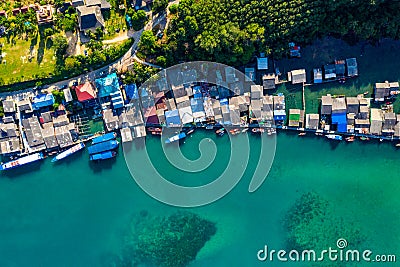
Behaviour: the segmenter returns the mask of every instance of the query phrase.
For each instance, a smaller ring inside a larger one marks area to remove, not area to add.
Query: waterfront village
[[[372,99],[365,94],[356,96],[324,95],[320,101],[320,114],[307,114],[304,109],[288,109],[285,103],[285,95],[276,93],[277,84],[285,82],[305,86],[310,86],[314,83],[332,82],[341,82],[358,76],[358,69],[356,57],[338,61],[313,70],[313,82],[307,85],[305,69],[293,70],[287,73],[287,77],[281,80],[280,73],[268,71],[268,58],[259,56],[255,68],[245,68],[245,81],[240,82],[233,68],[227,67],[222,71],[217,70],[215,74],[218,85],[206,83],[187,83],[196,79],[198,74],[195,70],[183,69],[178,72],[179,81],[172,82],[161,74],[153,87],[145,86],[138,87],[134,84],[122,84],[122,79],[115,73],[105,74],[97,79],[80,84],[76,82],[64,88],[54,88],[9,96],[1,100],[4,111],[0,126],[0,153],[5,158],[11,158],[10,162],[2,164],[2,169],[7,169],[44,158],[47,155],[57,154],[53,161],[63,158],[84,147],[84,142],[91,140],[89,151],[91,161],[114,157],[118,146],[117,133],[123,142],[131,142],[138,138],[144,138],[147,134],[161,135],[161,127],[185,127],[165,142],[172,142],[183,139],[197,127],[212,129],[219,135],[226,133],[233,135],[248,131],[257,134],[275,134],[277,129],[297,130],[300,136],[312,131],[317,135],[324,135],[330,139],[352,141],[357,137],[364,141],[374,137],[383,140],[400,140],[400,115],[393,113],[393,107],[387,102],[399,92],[399,82],[376,83]],[[256,72],[261,73],[262,85],[254,84]],[[75,112],[65,107],[73,105],[81,106],[80,111]],[[95,123],[101,123],[100,129],[92,129]],[[379,108],[373,108],[371,104],[382,104]]]

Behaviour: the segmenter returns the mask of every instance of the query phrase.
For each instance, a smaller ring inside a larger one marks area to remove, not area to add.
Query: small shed
[[[348,58],[350,59],[346,59],[347,75],[347,76],[351,77],[358,76],[358,67],[356,58]]]
[[[323,79],[323,74],[321,69],[319,68],[317,68],[313,70],[313,79],[314,83],[319,84],[317,83],[322,83]]]
[[[328,115],[332,113],[332,108],[333,100],[331,96],[331,95],[327,94],[329,95],[323,96],[322,95],[321,102],[321,114],[324,115]]]
[[[274,73],[270,73],[268,74],[263,75],[262,79],[263,85],[264,90],[268,90],[275,89],[276,83],[275,85],[276,77]]]
[[[305,69],[299,69],[297,70],[292,70],[289,75],[292,83],[293,84],[305,83],[306,81],[306,73]]]
[[[324,68],[324,78],[327,80],[331,79],[335,79],[336,77],[336,69],[334,64],[326,64],[328,65],[324,65],[323,70]]]
[[[257,58],[257,69],[260,70],[267,70],[268,68],[268,58],[263,55],[265,54],[261,54],[260,57]]]

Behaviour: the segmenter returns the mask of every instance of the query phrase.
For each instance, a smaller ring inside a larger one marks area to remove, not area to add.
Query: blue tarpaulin
[[[126,95],[128,99],[128,100],[135,99],[139,99],[139,96],[136,84],[128,84],[130,85],[126,85],[125,89]]]
[[[337,131],[340,132],[347,132],[347,120],[346,113],[338,113],[340,114],[333,113],[332,116],[332,124],[337,124]]]
[[[32,105],[34,109],[38,109],[44,107],[51,106],[55,103],[54,96],[50,93],[48,94],[43,94],[35,96],[34,100],[33,98],[33,103]]]

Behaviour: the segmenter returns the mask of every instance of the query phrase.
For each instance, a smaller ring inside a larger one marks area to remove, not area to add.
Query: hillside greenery
[[[180,61],[200,60],[213,60],[232,65],[241,65],[247,63],[256,53],[265,52],[278,59],[288,54],[288,42],[294,42],[303,45],[312,42],[315,38],[330,35],[342,38],[352,43],[362,40],[369,40],[375,42],[384,37],[398,39],[400,35],[399,27],[400,23],[400,1],[382,0],[373,0],[369,1],[361,0],[338,0],[334,1],[316,0],[220,0],[216,1],[200,0],[181,0],[176,11],[171,12],[172,20],[167,32],[167,39],[156,53],[165,55],[170,65]]]

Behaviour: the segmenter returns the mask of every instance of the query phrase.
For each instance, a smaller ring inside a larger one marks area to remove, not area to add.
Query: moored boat
[[[301,132],[297,135],[300,136],[305,136],[306,134],[306,132]]]
[[[339,141],[343,139],[343,137],[341,135],[329,134],[325,136],[327,137],[327,138],[332,140],[336,140]]]
[[[362,136],[361,135],[360,140],[364,141],[368,141],[370,139],[368,137]]]
[[[183,139],[186,137],[186,133],[182,132],[178,134],[171,137],[166,140],[165,141],[166,144],[175,142],[176,141]]]
[[[109,159],[114,157],[118,154],[114,151],[106,151],[101,153],[90,155],[90,161],[96,161]]]
[[[0,165],[0,170],[6,170],[15,168],[20,166],[38,161],[44,159],[44,156],[42,152],[33,154],[23,157],[7,162]]]
[[[356,139],[355,138],[354,136],[349,136],[351,137],[347,137],[344,139],[348,142],[352,142]]]
[[[50,161],[52,162],[56,162],[65,158],[79,151],[85,147],[85,144],[82,142],[79,143],[70,148],[65,151],[58,154]]]
[[[96,154],[107,151],[112,150],[117,148],[119,144],[117,140],[110,140],[108,141],[99,143],[88,147],[89,155]]]
[[[252,133],[264,133],[265,131],[265,129],[261,128],[252,128]]]
[[[162,132],[162,128],[158,127],[148,127],[147,130],[152,133],[154,132],[161,133]]]
[[[215,131],[215,133],[219,136],[223,136],[225,133],[225,128],[221,128]]]
[[[193,133],[194,133],[195,129],[195,127],[193,126],[189,128],[188,128],[185,133],[186,133],[187,136]]]
[[[109,141],[115,139],[117,135],[116,134],[115,132],[111,132],[106,134],[93,138],[95,139],[92,139],[92,145],[93,145],[103,142]]]
[[[240,133],[241,133],[240,129],[234,128],[236,129],[231,129],[229,130],[230,134],[235,135],[239,134]]]

